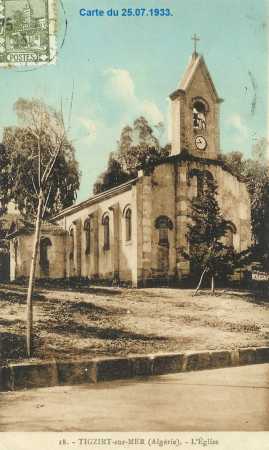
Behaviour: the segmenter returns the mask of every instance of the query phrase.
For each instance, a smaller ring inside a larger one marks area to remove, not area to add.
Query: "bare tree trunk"
[[[214,275],[212,275],[211,280],[211,292],[213,296],[215,293],[215,282]]]
[[[207,270],[207,268],[205,268],[201,275],[198,285],[194,293],[193,292],[193,296],[195,296],[200,288],[203,278]]]
[[[36,218],[35,231],[34,241],[30,272],[28,288],[27,297],[27,332],[26,336],[27,346],[27,356],[31,357],[32,352],[33,328],[33,308],[32,297],[35,279],[36,264],[37,260],[38,250],[40,238],[41,222],[42,211],[43,201],[43,193],[40,191],[39,196],[37,214]]]

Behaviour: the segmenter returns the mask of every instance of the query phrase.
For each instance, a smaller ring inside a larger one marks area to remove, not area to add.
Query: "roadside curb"
[[[269,347],[259,347],[257,348],[243,348],[232,350],[224,350],[176,353],[161,353],[145,355],[132,355],[125,357],[104,357],[76,360],[37,360],[26,362],[6,364],[0,367],[0,391],[5,391],[54,386],[59,385],[70,385],[88,383],[97,383],[103,381],[126,379],[200,370],[221,368],[263,363],[269,363]]]

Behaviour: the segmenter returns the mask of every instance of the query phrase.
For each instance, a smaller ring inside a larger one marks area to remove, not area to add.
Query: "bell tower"
[[[171,101],[172,127],[172,155],[179,154],[184,150],[195,156],[212,159],[216,159],[220,151],[219,114],[219,105],[223,101],[218,95],[206,65],[203,57],[197,53],[197,42],[199,39],[195,34],[192,39],[194,40],[194,50],[188,66],[184,75],[176,90],[170,96]]]

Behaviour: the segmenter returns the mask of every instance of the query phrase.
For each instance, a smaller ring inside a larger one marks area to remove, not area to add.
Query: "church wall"
[[[160,267],[160,263],[159,259],[162,251],[159,244],[159,231],[155,225],[156,219],[160,216],[166,216],[172,221],[173,228],[168,230],[169,250],[169,260],[168,277],[170,278],[174,276],[176,267],[175,242],[175,174],[173,165],[169,164],[162,164],[164,165],[157,166],[152,176],[152,186],[153,184],[152,193],[153,202],[152,215],[152,267],[153,277],[155,276],[162,275],[159,273]]]
[[[143,174],[137,184],[137,268],[138,285],[143,286],[147,285],[157,278],[162,279],[165,281],[174,277],[175,273],[176,260],[175,251],[175,204],[174,200],[175,192],[174,169],[173,165],[167,163],[155,167],[154,172],[149,175]],[[159,238],[159,231],[156,227],[156,220],[161,216],[165,216],[170,220],[173,225],[168,231],[168,237],[169,245],[160,245]]]
[[[171,115],[172,137],[172,154],[176,154],[180,153],[181,149],[185,147],[186,145],[185,132],[185,128],[184,124],[185,120],[185,112],[186,108],[185,103],[185,95],[181,95],[173,100],[171,106]]]
[[[79,222],[81,225],[79,242],[80,250],[80,272],[76,270],[73,271],[67,270],[67,276],[78,276],[108,280],[118,280],[135,284],[137,275],[136,256],[136,210],[134,201],[136,197],[136,187],[134,186],[127,191],[117,194],[110,198],[102,200],[95,204],[86,207],[74,213],[64,217],[58,223],[68,231]],[[132,214],[132,240],[126,241],[125,219],[124,214],[127,207],[130,207]],[[104,248],[104,225],[101,223],[105,216],[109,216],[109,222],[110,236],[109,235],[110,246],[109,250]],[[90,252],[86,255],[86,234],[84,228],[84,222],[90,217],[91,221],[91,231]],[[69,252],[67,252],[66,262],[67,268],[69,264]],[[75,238],[75,247],[79,244]]]
[[[223,170],[219,167],[216,167],[214,172],[215,174],[215,178],[219,186],[218,191],[219,204],[223,212],[225,218],[230,221],[236,226],[237,232],[234,236],[234,246],[237,251],[246,250],[251,243],[251,219],[250,200],[246,185],[231,174]]]
[[[33,248],[34,234],[21,235],[16,238],[17,242],[17,250],[15,253],[15,240],[13,239],[10,244],[11,250],[11,263],[10,265],[11,269],[10,274],[11,280],[22,277],[29,277]],[[45,233],[41,233],[41,238],[49,238],[52,245],[48,248],[49,270],[49,278],[65,278],[65,235],[54,235]],[[40,260],[38,251],[36,270],[36,278],[44,278],[48,275],[44,275],[41,270],[39,260]]]
[[[139,285],[146,285],[156,278],[162,278],[164,274],[162,261],[164,257],[168,258],[167,272],[163,278],[180,280],[189,273],[190,268],[188,260],[184,257],[184,252],[190,251],[186,236],[188,229],[190,206],[190,202],[197,193],[197,176],[190,176],[190,170],[195,169],[202,171],[208,170],[217,182],[219,193],[218,197],[219,205],[226,219],[232,222],[235,226],[237,231],[233,238],[234,247],[238,251],[244,250],[251,244],[250,225],[250,203],[246,186],[235,177],[217,165],[186,161],[182,161],[178,163],[167,163],[155,167],[153,174],[149,176],[144,175],[137,184],[137,195],[140,200],[137,204],[137,225],[138,235],[137,242],[138,253],[137,257],[138,281]],[[173,229],[168,231],[169,249],[167,250],[159,245],[159,230],[155,227],[156,219],[160,216],[166,216],[172,221]]]
[[[120,280],[125,282],[131,281],[133,286],[137,286],[137,280],[138,276],[137,269],[137,206],[137,189],[134,185],[132,189],[129,193],[129,198],[122,198],[120,204],[120,212],[119,210],[120,218],[119,222],[120,226],[119,232],[120,238],[120,258],[119,262],[120,272]],[[132,214],[132,223],[131,240],[129,241],[126,240],[126,223],[125,219],[124,214],[126,210],[126,203],[131,208]]]
[[[42,238],[48,237],[51,241],[52,246],[48,247],[49,271],[49,278],[62,278],[66,276],[65,267],[65,249],[66,235],[54,235],[43,233],[42,232],[41,237]],[[40,269],[40,265],[38,264],[39,277],[46,277]]]
[[[145,235],[143,229],[143,212],[145,208],[145,202],[142,200],[146,197],[143,194],[143,187],[145,180],[142,170],[139,175],[140,175],[140,179],[136,184],[136,191],[135,189],[136,197],[136,202],[135,200],[136,208],[136,231],[137,229],[136,238],[136,263],[137,267],[136,274],[136,286],[143,286],[143,271],[144,273],[143,267],[145,263],[144,259],[146,255],[143,250],[145,239]],[[149,233],[148,239],[151,243],[151,235]],[[151,244],[149,248],[151,251]],[[149,205],[151,206],[151,202]]]
[[[219,125],[219,107],[215,100],[213,92],[209,88],[209,82],[206,81],[205,75],[200,66],[197,70],[190,86],[186,92],[186,104],[185,121],[184,125],[186,130],[189,130],[185,137],[185,148],[190,149],[193,155],[203,157],[204,153],[207,158],[214,158],[219,152],[219,137],[218,133]],[[195,136],[201,134],[201,130],[193,130],[193,123],[192,100],[196,97],[202,97],[208,104],[209,110],[206,116],[206,129],[202,133],[206,139],[208,144],[205,151],[198,150],[195,145]]]
[[[29,277],[31,259],[32,255],[33,241],[33,236],[26,235],[28,236],[19,236],[17,239],[18,244],[17,249],[17,262],[16,277]],[[38,277],[39,274],[37,269],[36,276]]]
[[[139,256],[139,274],[140,284],[144,285],[144,280],[148,280],[152,279],[152,203],[153,199],[152,194],[152,186],[151,175],[147,176],[143,176],[140,180],[138,204],[137,207],[139,218],[139,229],[138,227],[139,236],[138,240],[139,244],[138,248]]]
[[[239,181],[235,176],[224,170],[219,166],[209,164],[192,162],[193,163],[186,163],[179,169],[181,174],[183,173],[185,165],[186,171],[197,169],[203,171],[207,170],[212,174],[218,186],[218,202],[225,219],[230,221],[235,225],[237,232],[234,236],[234,246],[237,251],[245,250],[251,243],[251,225],[250,218],[251,216],[249,195],[245,183]],[[196,194],[197,190],[195,187],[196,177],[192,177],[187,183],[185,187],[188,201]],[[182,183],[178,185],[180,196],[182,196],[184,190]],[[183,220],[187,223],[187,219]]]
[[[182,161],[174,164],[168,163],[157,166],[151,176],[144,176],[141,182],[140,191],[141,201],[138,206],[138,217],[139,221],[138,230],[141,230],[141,235],[138,239],[138,256],[141,284],[146,284],[155,278],[162,278],[162,272],[160,268],[160,258],[162,258],[162,249],[159,244],[159,232],[155,225],[156,219],[160,216],[167,216],[173,222],[173,229],[168,231],[169,242],[167,278],[179,280],[190,273],[189,261],[185,259],[184,252],[190,251],[186,236],[188,229],[190,206],[190,202],[197,193],[197,180],[196,176],[189,177],[191,169],[207,170],[212,174],[218,185],[218,197],[219,205],[226,219],[231,221],[235,226],[237,231],[233,238],[234,247],[238,251],[244,250],[251,244],[250,223],[250,202],[246,186],[230,173],[224,170],[220,166],[196,162]]]
[[[11,240],[13,241],[10,241],[10,280],[13,281],[16,279],[16,275],[17,269],[16,264],[17,256],[15,248],[15,240]]]
[[[179,164],[175,163],[176,179],[176,194],[175,198],[176,220],[176,271],[177,279],[180,280],[189,274],[190,266],[189,261],[185,258],[184,254],[189,252],[189,245],[187,239],[188,226],[189,220],[187,216],[189,212],[189,204],[191,199],[196,192],[194,180],[189,180],[189,165],[186,163]]]

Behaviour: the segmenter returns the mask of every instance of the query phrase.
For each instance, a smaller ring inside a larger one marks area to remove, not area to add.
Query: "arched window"
[[[234,234],[236,234],[236,229],[235,225],[231,222],[228,222],[227,227],[225,234],[225,245],[228,247],[233,248],[234,246]]]
[[[206,128],[206,115],[208,111],[208,107],[205,101],[204,100],[200,98],[196,98],[193,102],[192,110],[193,114],[193,128],[199,130],[205,130]]]
[[[104,228],[104,250],[109,250],[110,248],[110,230],[109,221],[109,217],[108,215],[104,215],[102,223]]]
[[[89,217],[88,219],[86,219],[84,223],[85,239],[85,253],[86,255],[90,254],[91,250],[91,221]]]
[[[125,221],[126,237],[126,241],[130,241],[132,238],[132,212],[130,208],[128,208],[125,214]]]
[[[166,216],[160,216],[156,219],[155,223],[155,227],[159,230],[159,245],[166,246],[170,245],[169,244],[168,230],[173,228],[173,225],[170,219]]]
[[[70,239],[70,251],[69,256],[70,260],[73,260],[74,258],[74,232],[73,228],[72,228],[69,233]]]
[[[49,238],[41,238],[40,243],[40,265],[42,272],[48,275],[49,273],[49,264],[48,249],[52,244]]]

